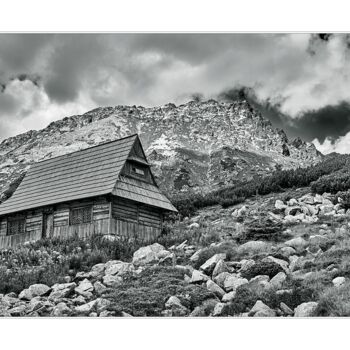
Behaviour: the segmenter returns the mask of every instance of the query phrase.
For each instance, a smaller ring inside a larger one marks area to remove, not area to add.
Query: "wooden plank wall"
[[[40,211],[36,211],[32,212],[28,212],[26,216],[26,223],[25,227],[26,229],[26,233],[31,234],[41,235],[42,231],[43,215],[44,214]]]
[[[112,209],[111,232],[117,235],[134,239],[138,239],[142,241],[147,242],[154,240],[160,235],[162,227],[162,213],[155,208],[123,199],[114,197],[112,203]]]
[[[0,236],[6,236],[7,232],[7,222],[6,218],[2,218],[1,220],[0,218]]]
[[[24,234],[11,235],[7,236],[7,218],[5,217],[1,219],[0,226],[0,249],[12,248],[19,244],[22,244],[26,242],[40,239],[42,235],[42,211],[30,211],[25,214],[26,219],[25,230]]]
[[[19,244],[22,244],[28,241],[35,241],[40,239],[41,237],[41,231],[39,234],[38,231],[30,231],[32,232],[27,232],[24,234],[20,234],[8,236],[0,236],[0,248],[3,249],[12,248]]]
[[[59,237],[66,238],[72,236],[77,236],[84,238],[96,234],[109,234],[109,228],[110,202],[106,198],[102,197],[92,201],[77,201],[70,204],[63,204],[58,206],[54,212],[54,224],[53,237]],[[85,205],[92,205],[92,222],[78,225],[73,225],[69,226],[69,219],[70,209]]]

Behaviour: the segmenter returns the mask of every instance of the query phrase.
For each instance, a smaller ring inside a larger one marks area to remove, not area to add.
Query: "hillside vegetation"
[[[220,204],[223,208],[233,205],[244,202],[245,199],[258,195],[263,195],[280,192],[286,189],[310,186],[313,192],[321,194],[325,192],[336,193],[339,191],[347,191],[350,187],[350,156],[337,154],[325,158],[325,159],[317,164],[305,168],[301,168],[286,170],[276,170],[269,176],[246,182],[242,182],[239,184],[208,193],[200,194],[181,195],[172,197],[172,202],[182,216],[186,216],[193,215],[197,210],[208,206]]]

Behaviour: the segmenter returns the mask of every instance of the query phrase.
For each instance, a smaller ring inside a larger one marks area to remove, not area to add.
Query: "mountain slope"
[[[244,100],[227,103],[211,100],[203,102],[191,102],[178,106],[170,104],[160,107],[148,108],[132,106],[100,107],[84,114],[65,118],[50,124],[47,128],[37,131],[32,131],[6,139],[0,145],[0,193],[5,197],[4,192],[8,190],[10,184],[20,177],[34,162],[88,147],[135,133],[139,134],[159,184],[166,192],[193,191],[206,191],[232,184],[239,180],[251,179],[256,176],[268,174],[277,167],[287,168],[303,167],[317,162],[323,157],[313,145],[300,140],[289,142],[284,132],[273,128],[270,122],[266,120]]]

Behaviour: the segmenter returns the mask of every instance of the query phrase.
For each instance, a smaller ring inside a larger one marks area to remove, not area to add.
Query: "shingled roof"
[[[103,195],[111,194],[171,211],[177,211],[167,198],[162,194],[156,185],[148,184],[138,180],[131,181],[119,175],[136,141],[140,141],[137,134],[127,137],[50,159],[33,164],[12,197],[0,205],[0,215],[12,213],[60,203]]]

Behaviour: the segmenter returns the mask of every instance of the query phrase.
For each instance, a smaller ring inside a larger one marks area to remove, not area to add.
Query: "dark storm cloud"
[[[349,102],[343,101],[336,105],[328,106],[316,110],[303,113],[297,118],[292,118],[280,111],[280,104],[272,104],[269,100],[263,101],[259,101],[253,89],[245,87],[236,87],[222,92],[218,95],[218,99],[229,102],[241,99],[245,99],[254,107],[266,118],[271,121],[274,127],[283,129],[290,139],[300,137],[307,141],[311,141],[317,138],[322,143],[327,138],[334,140],[341,136],[345,136],[350,130],[350,106]]]
[[[103,105],[132,104],[149,106],[165,104],[169,102],[182,103],[190,99],[201,100],[216,97],[221,90],[220,99],[241,98],[242,93],[278,127],[284,128],[291,137],[300,135],[309,140],[314,138],[336,137],[349,131],[347,112],[350,97],[348,93],[350,84],[350,37],[345,34],[203,34],[144,34],[0,34],[0,116],[2,123],[0,137],[25,130],[29,127],[42,127],[50,121]]]

